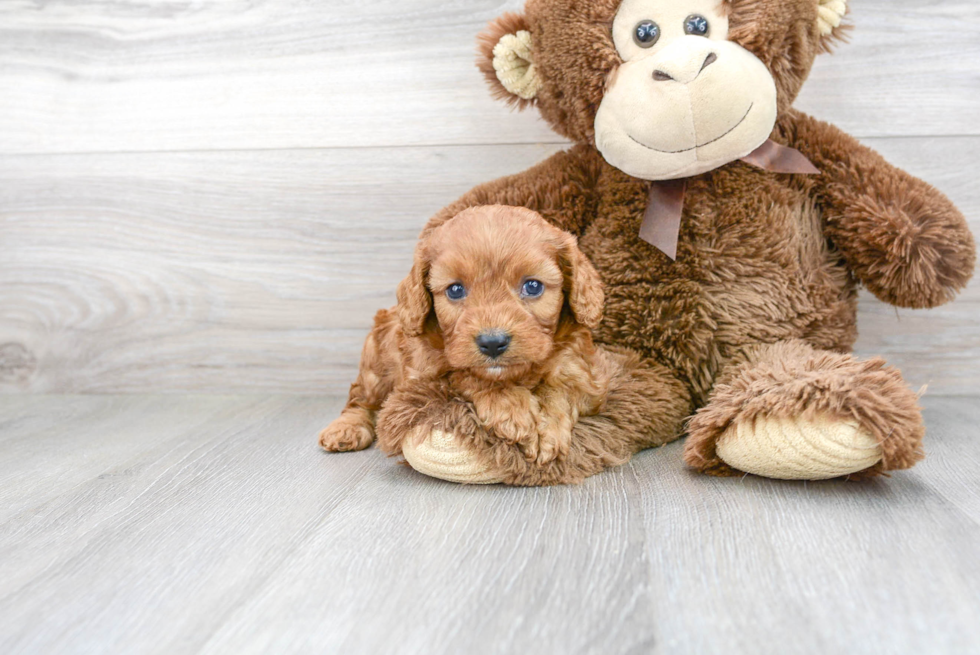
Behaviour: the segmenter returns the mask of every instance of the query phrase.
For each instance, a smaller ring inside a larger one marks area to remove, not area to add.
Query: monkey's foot
[[[428,476],[448,481],[465,484],[495,484],[503,481],[503,477],[490,471],[489,465],[480,462],[476,456],[456,440],[452,434],[437,430],[433,430],[420,442],[415,435],[409,436],[401,445],[403,456],[409,465],[416,470]]]
[[[845,476],[874,467],[882,458],[882,449],[875,437],[854,422],[841,420],[829,415],[819,415],[811,419],[758,416],[754,420],[737,423],[723,432],[716,445],[717,456],[733,469],[771,478],[789,480],[822,480]]]
[[[802,341],[791,340],[747,349],[741,362],[733,362],[717,384],[709,401],[688,423],[688,440],[685,446],[685,461],[702,472],[717,475],[738,475],[746,472],[772,478],[794,480],[821,480],[839,477],[864,478],[910,467],[922,458],[923,423],[915,394],[908,388],[898,371],[877,358],[863,361],[848,354],[818,350]]]

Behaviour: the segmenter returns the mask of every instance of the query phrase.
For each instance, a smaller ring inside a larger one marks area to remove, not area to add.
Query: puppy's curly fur
[[[544,466],[569,454],[573,427],[581,416],[595,415],[604,404],[614,370],[599,361],[591,331],[601,320],[604,296],[597,272],[578,248],[574,237],[548,224],[540,215],[528,209],[495,205],[467,209],[428,234],[418,245],[411,273],[398,287],[398,306],[378,313],[363,350],[359,372],[342,415],[320,433],[320,443],[328,452],[366,449],[374,440],[377,415],[388,397],[406,386],[438,382],[471,405],[473,414],[492,440],[518,447],[524,458]],[[395,436],[386,450],[398,452]],[[393,434],[402,432],[397,424],[390,426]]]

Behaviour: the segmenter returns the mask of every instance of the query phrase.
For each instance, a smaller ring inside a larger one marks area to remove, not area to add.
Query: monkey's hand
[[[780,129],[793,133],[789,143],[808,156],[821,172],[805,181],[813,185],[827,236],[837,246],[854,275],[879,299],[897,306],[915,308],[935,307],[949,301],[964,287],[972,276],[976,257],[976,245],[965,218],[947,197],[927,183],[888,163],[883,157],[835,127],[795,111],[787,120],[793,123],[791,130],[781,123]]]

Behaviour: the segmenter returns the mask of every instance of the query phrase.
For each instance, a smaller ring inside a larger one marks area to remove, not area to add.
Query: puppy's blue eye
[[[446,296],[451,300],[460,300],[466,296],[466,289],[461,283],[455,283],[446,288]]]
[[[661,33],[658,24],[650,20],[643,20],[636,25],[634,29],[633,36],[634,42],[639,46],[643,48],[651,48],[659,39]]]
[[[539,297],[544,291],[544,284],[536,279],[531,279],[526,281],[525,281],[522,287],[522,295],[526,297]]]
[[[709,23],[703,16],[697,15],[690,15],[685,21],[684,27],[686,35],[707,36],[709,29]]]

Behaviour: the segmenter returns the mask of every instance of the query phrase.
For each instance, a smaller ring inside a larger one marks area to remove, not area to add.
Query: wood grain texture
[[[789,483],[752,478],[715,480],[683,469],[679,443],[640,454],[629,465],[600,474],[578,487],[541,489],[457,486],[423,477],[372,450],[334,456],[318,451],[314,434],[340,410],[340,399],[294,397],[6,396],[0,404],[0,651],[7,654],[104,652],[173,653],[601,653],[967,653],[980,648],[980,494],[980,402],[975,398],[926,398],[928,458],[913,470],[863,483]]]
[[[194,1],[104,0],[70,4],[15,0],[0,4],[0,153],[21,153],[296,148],[557,142],[555,135],[530,112],[517,116],[492,101],[474,65],[475,35],[502,11],[521,9],[521,0],[376,0],[370,3],[306,2],[299,0],[257,0]],[[819,62],[797,106],[860,136],[977,135],[980,104],[977,81],[980,70],[980,5],[973,0],[859,0],[852,3],[853,41]]]
[[[898,311],[863,296],[858,352],[886,354],[916,387],[926,383],[927,459],[913,470],[861,485],[702,478],[682,468],[679,443],[647,453],[574,489],[465,488],[422,477],[373,450],[334,457],[318,451],[314,437],[340,410],[341,398],[272,395],[346,392],[373,312],[393,302],[393,287],[407,270],[416,233],[429,215],[477,183],[525,169],[564,145],[531,111],[516,115],[491,100],[473,64],[475,35],[490,18],[521,7],[522,0],[377,0],[351,3],[292,0],[97,0],[82,3],[7,0],[0,13],[0,653],[582,653],[960,653],[980,650],[980,283],[951,305],[931,312]],[[980,234],[980,40],[980,6],[973,0],[854,0],[852,43],[819,60],[797,106],[860,137],[898,164],[948,192]],[[120,393],[253,392],[249,395],[43,395],[52,392]]]
[[[394,302],[394,286],[407,272],[416,235],[428,216],[477,183],[528,168],[561,145],[311,150],[289,151],[0,157],[0,391],[67,392],[143,392],[164,391],[344,393],[354,377],[360,349],[375,311]],[[868,297],[861,302],[859,353],[884,355],[902,368],[915,388],[930,383],[930,393],[970,395],[980,392],[980,287],[975,282],[954,304],[932,311],[895,310]],[[980,234],[980,188],[975,184],[980,138],[867,139],[894,162],[942,188],[971,218],[974,231]]]
[[[556,149],[527,146],[520,148],[378,149],[6,158],[0,164],[0,242],[8,255],[0,263],[0,341],[10,352],[0,382],[6,390],[55,391],[278,389],[305,392],[345,390],[353,378],[360,348],[375,310],[394,304],[394,286],[407,272],[416,235],[428,216],[478,181],[531,165]]]

